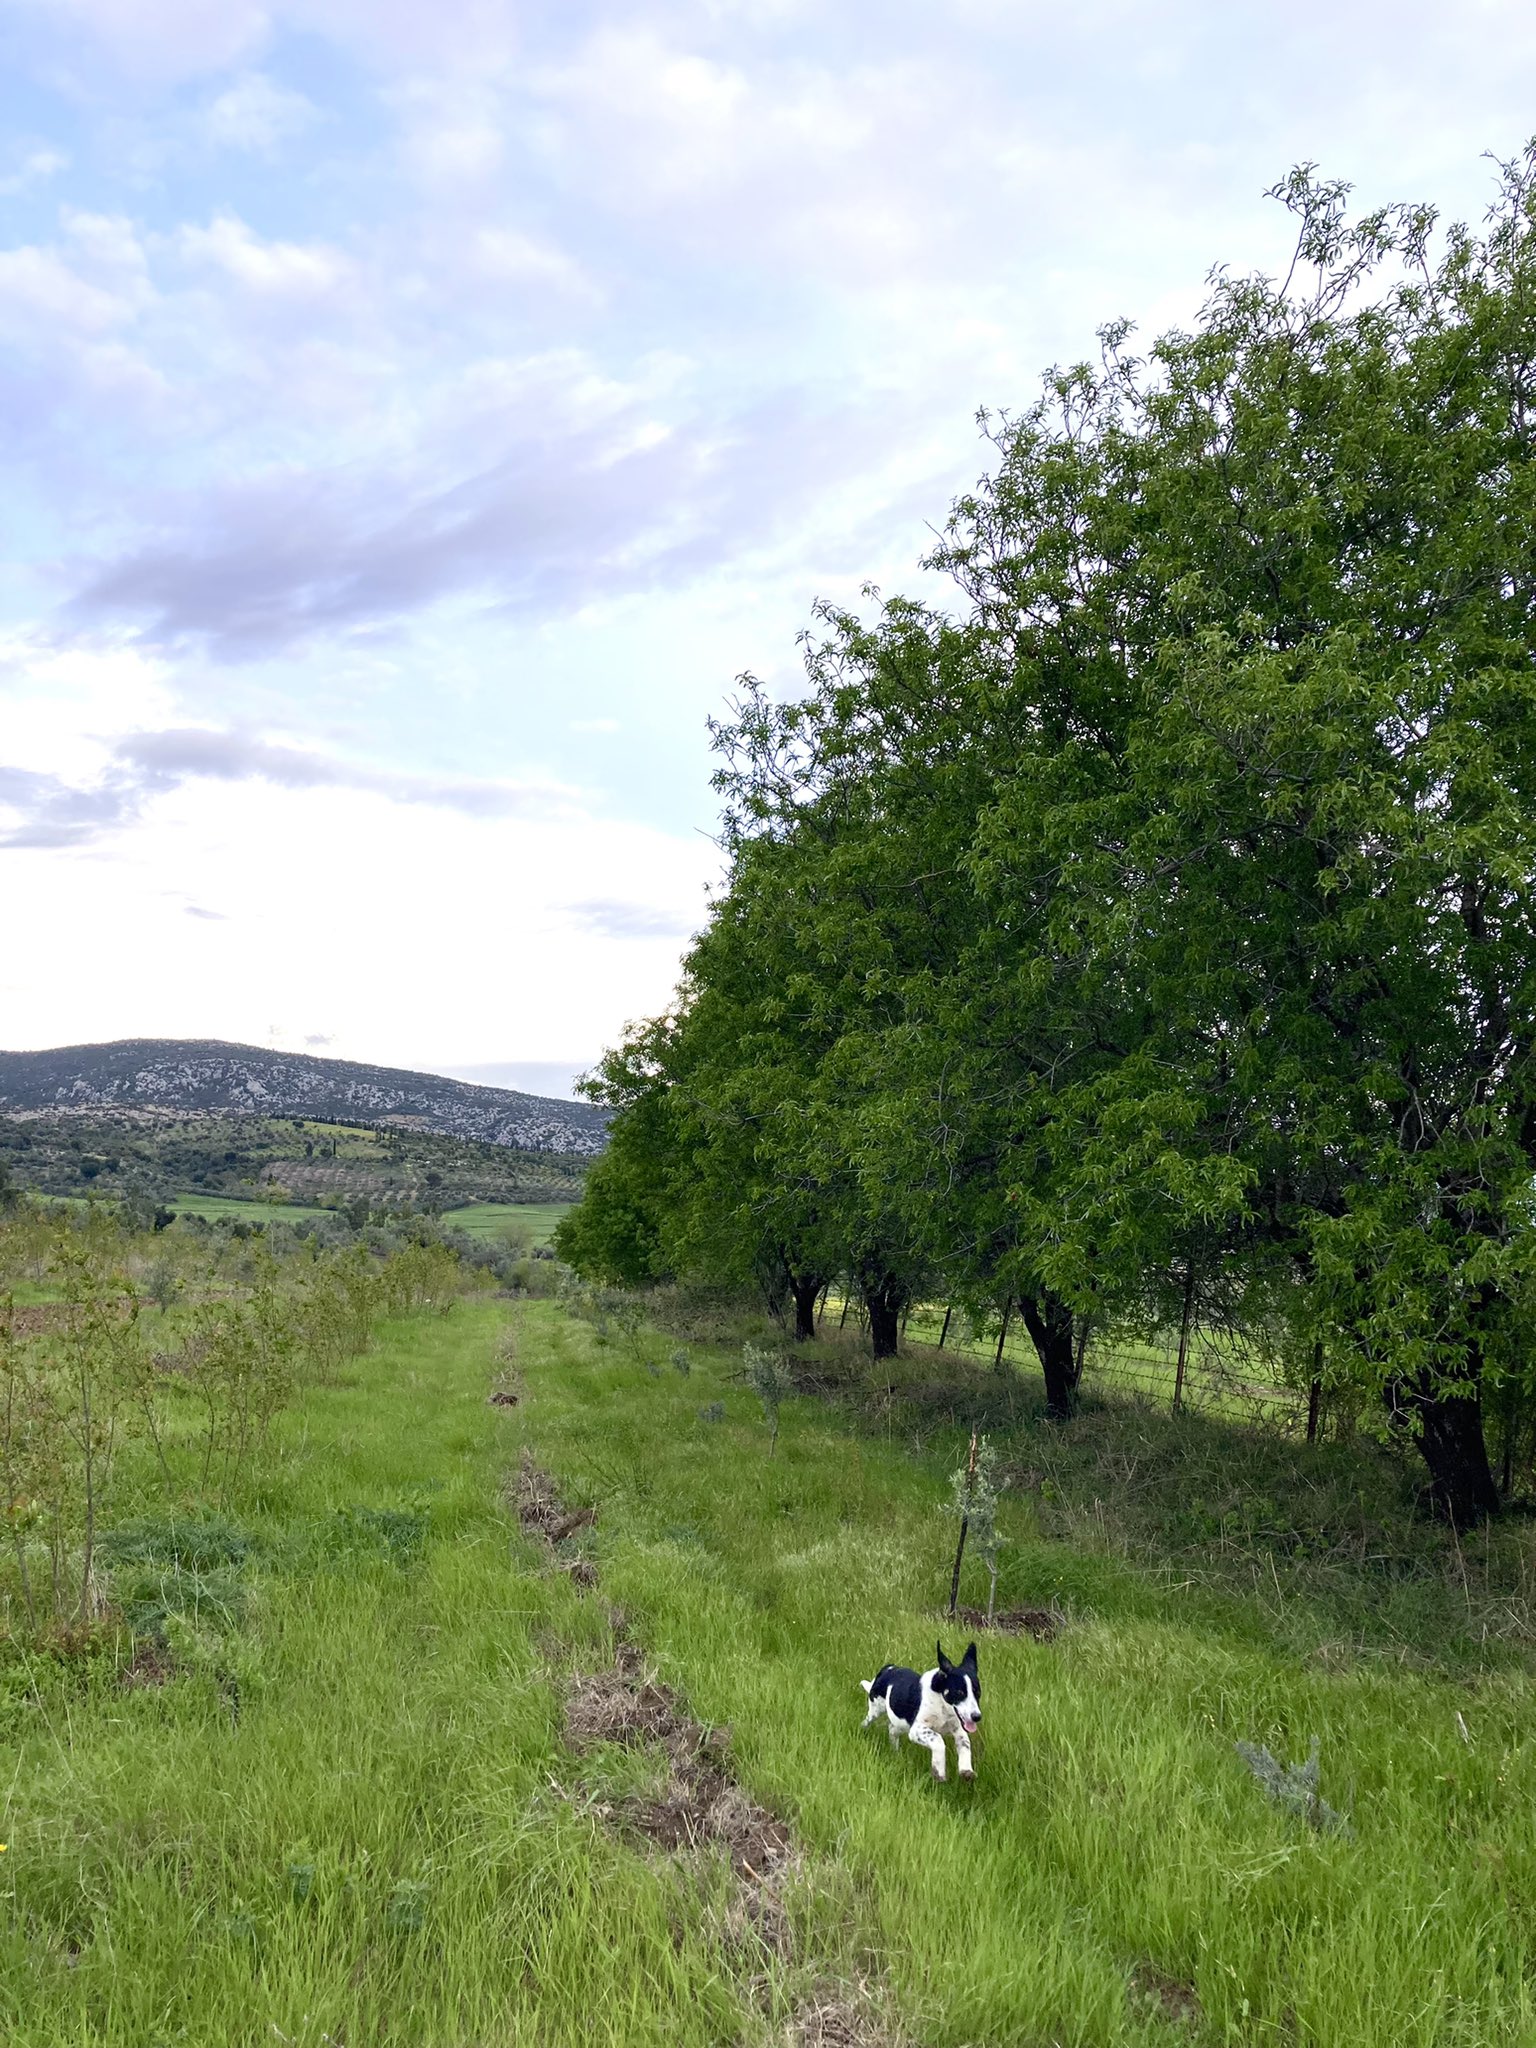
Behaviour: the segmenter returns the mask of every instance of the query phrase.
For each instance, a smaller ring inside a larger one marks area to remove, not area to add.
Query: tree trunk
[[[1488,1458],[1479,1393],[1448,1395],[1420,1386],[1406,1388],[1400,1398],[1418,1421],[1418,1444],[1431,1478],[1431,1501],[1436,1513],[1462,1531],[1474,1527],[1499,1512],[1500,1500]]]
[[[795,1342],[812,1341],[816,1335],[816,1309],[823,1282],[819,1275],[800,1276],[791,1272],[790,1283],[795,1305]]]
[[[860,1290],[868,1316],[873,1355],[876,1360],[895,1356],[899,1353],[901,1316],[908,1302],[907,1291],[890,1273],[878,1270],[859,1274]]]
[[[867,1298],[873,1354],[876,1359],[896,1356],[899,1349],[899,1305],[889,1297],[871,1295]]]
[[[1039,1358],[1044,1379],[1048,1412],[1057,1419],[1068,1419],[1076,1412],[1080,1364],[1074,1348],[1074,1316],[1068,1305],[1049,1291],[1035,1296],[1019,1296],[1019,1307]]]

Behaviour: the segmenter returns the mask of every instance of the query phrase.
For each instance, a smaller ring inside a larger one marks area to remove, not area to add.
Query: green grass
[[[602,1655],[603,1609],[533,1567],[496,1499],[509,1454],[504,1413],[486,1406],[497,1311],[482,1305],[395,1326],[344,1383],[309,1394],[260,1485],[234,1511],[255,1547],[238,1571],[247,1620],[232,1636],[216,1633],[219,1609],[175,1638],[187,1668],[167,1685],[125,1691],[111,1656],[0,1659],[0,1742],[6,1755],[0,1865],[0,2010],[7,2047],[305,2044],[710,2043],[735,2039],[745,2023],[707,1898],[613,1841],[550,1781],[568,1767],[540,1645],[553,1635]],[[416,1509],[425,1521],[421,1554],[386,1540]]]
[[[877,1417],[851,1351],[818,1346],[809,1364],[840,1400],[788,1400],[775,1457],[736,1355],[692,1345],[689,1377],[671,1370],[672,1338],[648,1339],[654,1374],[545,1302],[518,1305],[520,1407],[487,1406],[506,1309],[483,1301],[394,1325],[337,1383],[310,1390],[228,1515],[171,1530],[152,1490],[118,1502],[116,1595],[147,1624],[163,1615],[181,1667],[168,1684],[125,1690],[112,1644],[78,1656],[0,1653],[0,2005],[7,2048],[412,2044],[422,2048],[764,2042],[709,1864],[647,1858],[615,1841],[586,1806],[558,1730],[557,1671],[607,1657],[611,1601],[702,1720],[731,1726],[733,1764],[751,1792],[792,1819],[811,1858],[798,1920],[807,1957],[858,1957],[889,1980],[912,2037],[931,2048],[1307,2044],[1307,2048],[1503,2048],[1533,2042],[1536,1747],[1527,1644],[1491,1628],[1509,1556],[1451,1551],[1435,1532],[1392,1531],[1385,1465],[1358,1481],[1359,1553],[1307,1561],[1279,1540],[1311,1499],[1321,1528],[1355,1512],[1345,1447],[1234,1446],[1215,1421],[1096,1412],[1054,1431],[1004,1379],[914,1357]],[[1056,1642],[983,1641],[985,1731],[976,1785],[932,1785],[924,1756],[861,1731],[859,1680],[887,1658],[930,1662],[951,1551],[945,1481],[973,1421],[993,1428],[1020,1480],[1007,1502],[1002,1602],[1058,1605],[1070,1621]],[[569,1501],[596,1503],[600,1594],[584,1598],[513,1530],[498,1492],[523,1440],[558,1477]],[[1350,1834],[1317,1834],[1268,1803],[1232,1750],[1240,1737],[1299,1758],[1321,1737],[1324,1798],[1350,1816]],[[1193,1988],[1199,2010],[1175,2020],[1136,1983]],[[644,1762],[617,1754],[579,1768],[628,1786]],[[1256,1511],[1202,1522],[1224,1484]],[[1378,1611],[1332,1583],[1339,1574],[1384,1588]]]
[[[1507,1656],[1455,1661],[1338,1639],[1338,1614],[1300,1584],[1292,1597],[1147,1570],[1109,1545],[1054,1540],[1026,1502],[1009,1509],[1003,1601],[1061,1606],[1073,1619],[1055,1644],[986,1640],[982,1652],[987,1732],[975,1787],[933,1786],[919,1751],[892,1756],[876,1732],[861,1737],[858,1680],[886,1659],[930,1662],[954,1532],[939,1512],[963,1437],[947,1426],[910,1433],[899,1409],[888,1441],[804,1399],[786,1404],[777,1456],[732,1360],[698,1353],[691,1378],[656,1378],[542,1308],[548,1351],[528,1360],[523,1427],[572,1495],[602,1501],[598,1549],[607,1594],[621,1602],[664,1669],[707,1718],[731,1722],[748,1787],[792,1815],[810,1843],[843,1861],[868,1905],[906,2016],[931,2048],[972,2043],[1301,2042],[1337,2048],[1479,2048],[1536,2041],[1530,1901],[1536,1896],[1536,1737],[1530,1676]],[[1319,1834],[1270,1805],[1233,1750],[1241,1738],[1296,1759],[1321,1737],[1324,1797],[1351,1817],[1350,1835]],[[1202,2017],[1176,2023],[1131,1990],[1138,1970],[1196,1991]],[[1009,1447],[1018,1454],[1044,1426],[1026,1421]]]
[[[291,1204],[278,1204],[225,1196],[193,1194],[166,1197],[165,1206],[180,1214],[190,1214],[209,1220],[232,1218],[255,1222],[276,1220],[291,1221],[315,1217],[319,1213],[315,1208]]]
[[[477,1237],[492,1238],[500,1236],[509,1225],[517,1227],[526,1226],[532,1230],[534,1244],[548,1243],[559,1221],[573,1205],[569,1203],[520,1204],[487,1202],[474,1204],[445,1212],[443,1222]]]

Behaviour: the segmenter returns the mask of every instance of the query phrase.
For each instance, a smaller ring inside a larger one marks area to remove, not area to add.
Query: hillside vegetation
[[[16,1187],[50,1195],[178,1206],[177,1197],[222,1197],[239,1201],[339,1208],[373,1213],[449,1209],[480,1203],[561,1203],[579,1198],[587,1161],[578,1154],[527,1151],[398,1127],[327,1123],[311,1118],[140,1111],[71,1110],[0,1115],[0,1169]]]
[[[213,1040],[130,1040],[28,1052],[0,1052],[0,1111],[76,1109],[156,1110],[219,1116],[305,1117],[336,1123],[393,1124],[487,1144],[589,1157],[602,1150],[607,1116],[591,1106],[465,1083],[439,1076]]]

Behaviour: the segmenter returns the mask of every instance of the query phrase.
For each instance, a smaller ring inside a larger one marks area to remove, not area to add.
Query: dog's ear
[[[938,1669],[947,1672],[953,1668],[943,1649],[941,1642],[936,1644],[938,1663]]]
[[[960,1662],[960,1669],[968,1668],[975,1672],[977,1665],[977,1645],[973,1640],[967,1647]]]

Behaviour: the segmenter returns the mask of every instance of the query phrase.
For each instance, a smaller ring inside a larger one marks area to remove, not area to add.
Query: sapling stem
[[[970,1510],[973,1501],[978,1449],[978,1435],[974,1430],[971,1436],[966,1471],[966,1488],[957,1547],[953,1567],[948,1612],[949,1618],[954,1619],[956,1612],[962,1562],[969,1528]]]

